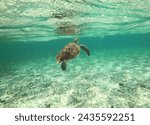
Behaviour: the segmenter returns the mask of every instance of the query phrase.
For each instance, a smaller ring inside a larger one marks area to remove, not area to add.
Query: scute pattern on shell
[[[60,63],[64,61],[68,61],[67,60],[75,58],[79,53],[80,51],[80,47],[75,43],[73,42],[68,44],[57,54],[56,59],[58,63]]]

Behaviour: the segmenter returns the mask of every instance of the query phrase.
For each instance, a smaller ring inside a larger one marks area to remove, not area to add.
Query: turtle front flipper
[[[64,72],[66,69],[66,61],[64,61],[61,63],[61,67]]]
[[[90,51],[89,50],[85,45],[81,44],[80,47],[85,51],[88,56],[90,56]]]

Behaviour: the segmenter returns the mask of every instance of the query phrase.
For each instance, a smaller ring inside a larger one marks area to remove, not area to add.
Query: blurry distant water
[[[145,107],[150,108],[150,25],[150,0],[63,0],[2,0],[0,3],[0,107],[131,107]],[[55,58],[58,52],[68,43],[72,41],[77,36],[80,40],[79,44],[84,44],[89,48],[91,55],[89,58],[82,50],[78,57],[68,62],[66,71],[62,71]]]

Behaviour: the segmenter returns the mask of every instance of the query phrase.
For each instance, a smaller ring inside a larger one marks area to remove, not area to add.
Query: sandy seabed
[[[75,59],[68,62],[67,69],[65,72],[60,69],[60,65],[55,63],[55,57],[47,58],[36,58],[31,60],[25,61],[13,62],[6,64],[0,64],[1,71],[0,74],[0,107],[38,107],[42,108],[59,107],[95,107],[108,108],[125,107],[136,108],[141,107],[150,108],[150,53],[149,49],[143,50],[138,50],[104,50],[96,52],[91,53],[91,57],[87,57],[86,55],[82,54]]]

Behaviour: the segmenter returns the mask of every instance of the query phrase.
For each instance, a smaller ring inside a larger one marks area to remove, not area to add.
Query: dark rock
[[[120,82],[119,85],[119,86],[124,87],[125,85],[124,84]]]

